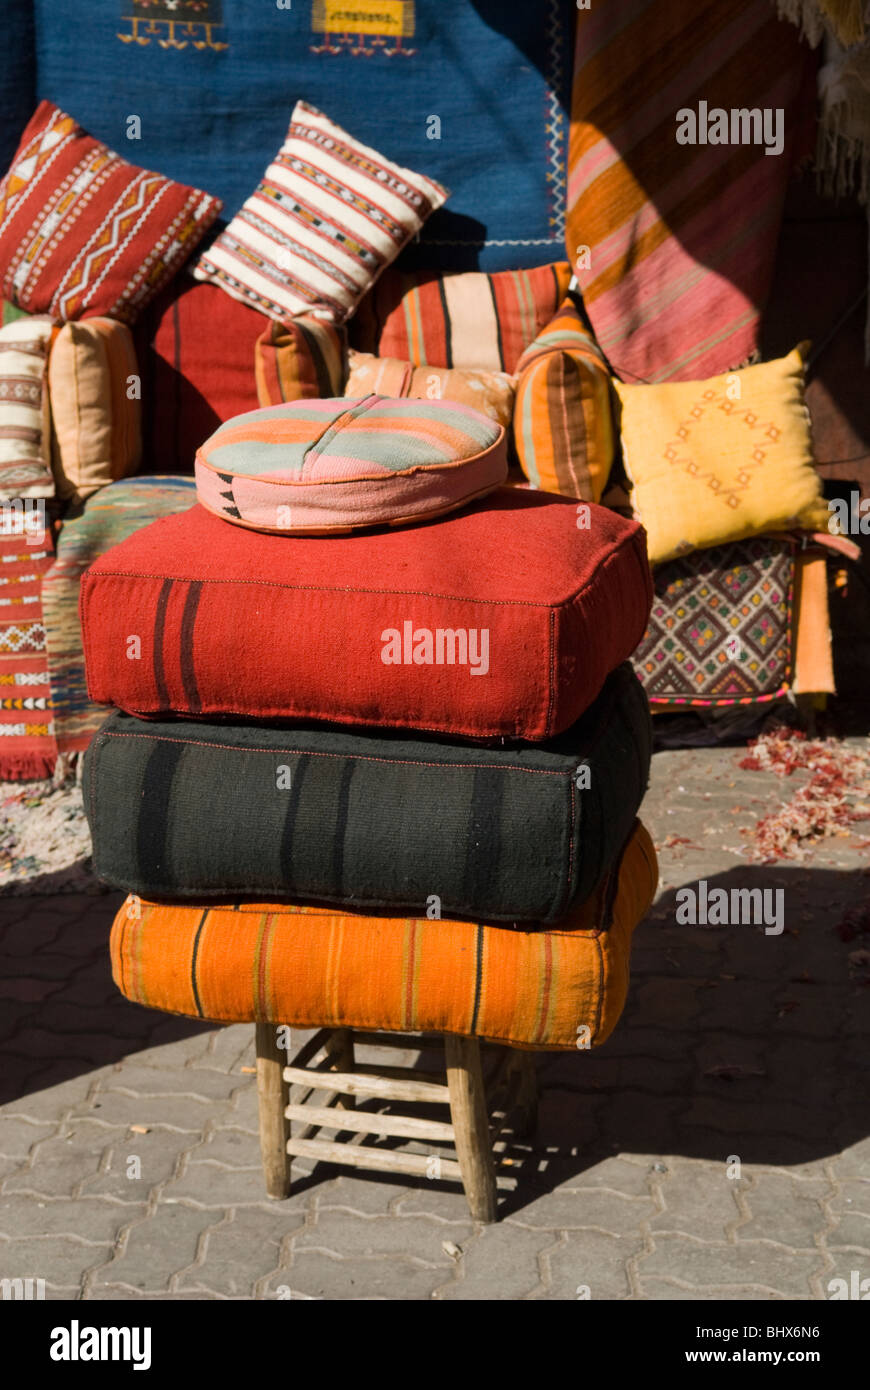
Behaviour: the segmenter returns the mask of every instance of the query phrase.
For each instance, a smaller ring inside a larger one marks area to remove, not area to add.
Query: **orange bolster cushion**
[[[658,874],[655,852],[647,830],[637,822],[620,860],[594,895],[556,927],[527,930],[463,920],[416,919],[396,914],[377,917],[304,905],[252,904],[212,907],[157,904],[130,896],[117,914],[111,933],[112,974],[121,992],[131,1001],[172,1013],[224,1022],[267,1021],[305,1028],[322,1026],[451,1033],[540,1050],[575,1049],[579,1041],[597,1046],[609,1036],[621,1014],[627,994],[631,935],[654,899]]]

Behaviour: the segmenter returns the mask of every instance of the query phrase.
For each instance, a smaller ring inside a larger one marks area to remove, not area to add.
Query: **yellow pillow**
[[[802,344],[786,357],[705,380],[644,385],[614,383],[620,405],[620,422],[625,468],[632,485],[632,507],[647,531],[650,563],[657,564],[696,549],[701,549],[776,529],[826,529],[829,515],[813,460],[809,415],[804,400],[804,352],[809,344]]]

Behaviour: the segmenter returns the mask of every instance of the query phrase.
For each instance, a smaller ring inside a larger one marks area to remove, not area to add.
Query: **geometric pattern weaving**
[[[792,665],[792,612],[794,581],[794,546],[792,541],[761,536],[695,552],[661,565],[654,571],[654,600],[648,629],[631,659],[651,703],[674,705],[739,705],[771,700],[785,693],[790,684]]]

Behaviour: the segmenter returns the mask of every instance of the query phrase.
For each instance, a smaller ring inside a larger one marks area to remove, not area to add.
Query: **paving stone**
[[[111,1254],[112,1242],[104,1245],[89,1244],[61,1235],[51,1237],[8,1240],[0,1239],[0,1277],[42,1277],[48,1285],[79,1288],[88,1271],[103,1263]]]
[[[259,1205],[272,1204],[266,1193],[262,1169],[259,1162],[254,1166],[243,1168],[208,1162],[188,1161],[182,1175],[168,1183],[163,1192],[163,1201],[188,1201],[211,1209],[254,1204]]]
[[[148,1292],[132,1288],[128,1285],[107,1283],[96,1285],[83,1296],[85,1301],[170,1301],[174,1303],[180,1301],[215,1301],[216,1295],[205,1289],[166,1292]]]
[[[638,1262],[638,1274],[641,1282],[654,1275],[672,1277],[697,1289],[742,1287],[776,1292],[785,1297],[804,1300],[812,1297],[809,1279],[823,1264],[820,1252],[809,1254],[789,1252],[777,1243],[762,1241],[744,1241],[732,1244],[687,1240],[677,1235],[655,1234],[655,1248]]]
[[[583,1193],[599,1188],[627,1197],[647,1197],[649,1193],[649,1158],[645,1161],[637,1155],[632,1155],[631,1159],[617,1155],[602,1160],[585,1168],[576,1177],[563,1184],[560,1190]]]
[[[388,1215],[395,1204],[408,1198],[409,1204],[402,1206],[400,1215],[414,1215],[414,1199],[419,1188],[412,1189],[407,1183],[392,1183],[387,1174],[370,1173],[363,1176],[355,1176],[349,1173],[344,1173],[330,1180],[319,1183],[311,1191],[318,1212],[330,1210],[347,1210],[364,1215]],[[436,1195],[430,1183],[421,1193],[417,1200],[422,1204],[426,1216],[432,1215],[432,1200]],[[463,1193],[458,1191],[460,1220],[467,1225],[468,1213]]]
[[[194,1162],[206,1162],[221,1163],[231,1167],[244,1168],[258,1167],[261,1161],[258,1137],[247,1130],[223,1122],[207,1136],[205,1141],[192,1152],[191,1157]]]
[[[556,1243],[552,1231],[532,1230],[503,1222],[484,1227],[466,1244],[452,1233],[450,1238],[463,1250],[456,1280],[438,1291],[437,1299],[469,1301],[491,1300],[502,1301],[527,1298],[531,1294],[544,1291],[538,1257]]]
[[[839,1179],[848,1179],[852,1178],[863,1179],[870,1181],[870,1136],[846,1144],[833,1162],[833,1170]]]
[[[31,1165],[22,1169],[17,1177],[8,1179],[4,1188],[4,1194],[29,1191],[53,1197],[74,1197],[78,1188],[97,1173],[106,1147],[105,1135],[92,1134],[75,1136],[57,1135],[45,1139]]]
[[[768,1239],[795,1248],[816,1249],[817,1239],[829,1223],[820,1202],[831,1193],[831,1184],[822,1176],[815,1182],[798,1182],[784,1175],[765,1173],[752,1173],[749,1187],[742,1188],[752,1219],[737,1231],[737,1239]]]
[[[645,1247],[642,1235],[619,1236],[597,1230],[569,1231],[560,1247],[546,1256],[551,1282],[546,1298],[565,1300],[585,1300],[588,1287],[590,1300],[625,1299],[633,1292],[627,1269],[627,1261],[641,1253]]]
[[[301,1231],[294,1239],[294,1252],[317,1248],[348,1258],[406,1258],[450,1271],[453,1263],[442,1247],[442,1241],[448,1239],[460,1246],[472,1237],[473,1226],[468,1216],[464,1227],[453,1227],[446,1238],[443,1223],[423,1217],[404,1216],[399,1219],[362,1216],[332,1209],[317,1210],[314,1223]]]
[[[46,1120],[40,1123],[29,1121],[14,1115],[1,1115],[0,1120],[0,1155],[25,1159],[34,1144],[51,1136],[57,1127],[57,1122]]]
[[[112,1128],[128,1128],[132,1125],[141,1125],[151,1128],[166,1127],[192,1133],[198,1133],[208,1121],[216,1117],[217,1108],[215,1102],[203,1100],[187,1095],[138,1096],[128,1095],[120,1091],[101,1089],[93,1100],[73,1107],[72,1117],[92,1119]]]
[[[736,1199],[740,1181],[728,1177],[725,1163],[718,1167],[707,1164],[689,1164],[666,1159],[667,1174],[653,1174],[660,1200],[664,1203],[664,1210],[657,1211],[649,1222],[655,1239],[659,1232],[677,1232],[703,1240],[718,1241],[729,1239],[734,1228],[743,1218]]]
[[[307,1217],[304,1210],[286,1211],[282,1203],[272,1203],[268,1211],[254,1208],[242,1208],[234,1213],[234,1219],[216,1226],[207,1233],[204,1242],[204,1254],[201,1264],[183,1273],[174,1286],[181,1290],[199,1287],[229,1297],[235,1296],[256,1297],[256,1284],[281,1265],[281,1243],[302,1225]]]
[[[140,1065],[134,1060],[126,1059],[117,1065],[103,1084],[102,1091],[115,1091],[149,1097],[188,1096],[210,1103],[227,1100],[238,1086],[244,1083],[245,1078],[216,1070],[190,1066],[176,1067],[168,1066],[160,1068]]]
[[[507,1219],[515,1224],[556,1231],[564,1231],[599,1227],[614,1235],[636,1234],[642,1222],[648,1221],[656,1210],[652,1197],[633,1198],[591,1187],[585,1190],[576,1187],[569,1191],[561,1187],[555,1191],[524,1204]]]
[[[199,1068],[238,1072],[240,1065],[255,1065],[254,1028],[252,1024],[237,1024],[213,1029],[210,1033],[199,1034],[197,1039],[203,1046],[190,1056]]]
[[[693,1286],[682,1285],[675,1280],[664,1278],[643,1277],[640,1281],[643,1299],[654,1301],[705,1301],[730,1303],[744,1301],[756,1302],[761,1301],[786,1301],[785,1296],[749,1287],[712,1287],[699,1289]]]
[[[222,1219],[210,1210],[200,1210],[181,1204],[168,1204],[161,1202],[148,1218],[133,1225],[129,1231],[123,1252],[101,1269],[93,1282],[94,1291],[104,1284],[126,1284],[135,1289],[158,1291],[167,1289],[172,1275],[195,1262],[199,1241],[204,1232]]]
[[[70,1110],[86,1102],[88,1095],[103,1072],[83,1070],[68,1080],[57,1084],[43,1085],[39,1084],[39,1076],[45,1074],[45,1064],[43,1060],[40,1072],[35,1079],[33,1088],[19,1098],[6,1104],[3,1111],[3,1126],[11,1119],[19,1118],[37,1123],[56,1123]]]
[[[839,1189],[826,1204],[826,1208],[837,1222],[837,1227],[826,1235],[826,1244],[829,1249],[846,1246],[870,1253],[870,1182],[848,1179],[839,1183]]]
[[[131,1206],[96,1198],[82,1198],[74,1200],[42,1198],[41,1194],[29,1199],[4,1194],[0,1199],[0,1234],[10,1238],[53,1237],[59,1235],[75,1237],[80,1241],[96,1245],[112,1242],[121,1226],[135,1217],[135,1209]]]
[[[270,1278],[261,1297],[291,1301],[295,1298],[324,1299],[331,1301],[382,1300],[395,1301],[429,1300],[446,1277],[443,1268],[418,1266],[407,1259],[357,1259],[341,1257],[314,1250],[306,1250],[294,1255],[292,1267],[279,1271]],[[288,1337],[296,1334],[296,1321],[288,1321]]]
[[[819,1274],[817,1281],[817,1297],[828,1300],[847,1301],[865,1301],[870,1293],[870,1260],[866,1255],[846,1250],[831,1250],[834,1266]],[[845,1280],[845,1288],[837,1282]]]

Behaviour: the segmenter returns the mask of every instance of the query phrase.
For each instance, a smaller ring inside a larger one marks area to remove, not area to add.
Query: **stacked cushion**
[[[127,900],[116,917],[111,938],[113,976],[121,992],[132,1001],[169,1012],[225,1022],[264,1020],[304,1027],[325,1026],[460,1034],[532,1049],[570,1049],[604,1042],[618,1021],[627,994],[631,935],[653,900],[657,884],[656,855],[646,830],[638,823],[624,851],[594,894],[557,926],[524,930],[471,920],[340,913],[328,908],[262,903],[205,908]]]
[[[609,673],[630,655],[646,628],[652,596],[643,531],[638,525],[594,505],[582,519],[569,499],[505,488],[429,526],[334,537],[267,536],[229,525],[200,506],[150,525],[97,561],[83,578],[81,606],[90,697],[132,713],[279,719],[321,719],[338,723],[414,728],[480,738],[546,739],[571,726],[596,697]],[[130,634],[140,638],[140,658],[127,659]]]
[[[627,664],[610,677],[597,701],[572,729],[547,743],[492,750],[479,746],[319,729],[144,722],[123,714],[112,714],[92,743],[86,760],[84,801],[92,826],[95,871],[108,883],[148,897],[210,899],[224,894],[315,899],[356,908],[402,908],[422,915],[437,898],[439,915],[553,923],[593,893],[625,842],[646,787],[652,745],[647,699]]]
[[[492,490],[507,478],[505,429],[474,409],[442,401],[406,402],[371,394],[359,400],[337,399],[301,401],[252,412],[224,425],[198,449],[195,468],[199,502],[231,523],[262,530],[298,533],[341,532],[378,524],[402,525],[411,520],[440,515]]]

